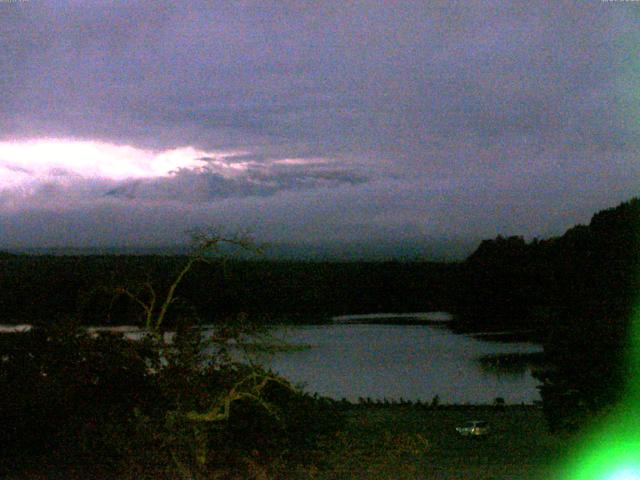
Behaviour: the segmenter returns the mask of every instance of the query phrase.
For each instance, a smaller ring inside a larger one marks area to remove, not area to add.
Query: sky
[[[248,231],[261,241],[316,246],[345,242],[375,245],[409,242],[431,244],[471,243],[500,234],[545,238],[589,220],[593,213],[638,195],[640,130],[640,2],[626,1],[429,1],[133,1],[0,0],[0,248],[166,245],[184,243],[186,230],[207,224],[228,231]]]

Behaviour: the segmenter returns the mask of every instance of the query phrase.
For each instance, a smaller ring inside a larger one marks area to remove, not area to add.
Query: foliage
[[[628,371],[625,362],[634,305],[640,286],[640,199],[633,200],[595,214],[588,225],[577,225],[559,237],[527,243],[522,237],[501,237],[483,242],[461,267],[461,288],[456,303],[463,318],[457,327],[461,330],[493,330],[518,328],[531,331],[531,336],[544,341],[546,367],[536,370],[536,376],[543,382],[540,389],[547,418],[552,429],[569,430],[584,426],[620,399],[627,379],[638,373]]]
[[[64,322],[56,326],[33,329],[28,333],[2,335],[0,374],[0,415],[2,419],[2,452],[15,454],[20,452],[43,453],[51,449],[65,449],[74,443],[78,454],[105,451],[98,444],[109,440],[98,434],[98,427],[116,418],[121,419],[136,407],[144,408],[157,393],[146,367],[153,353],[146,349],[146,345],[127,342],[117,335],[99,335],[93,338],[72,322]]]
[[[194,308],[200,321],[208,324],[246,312],[254,320],[266,317],[268,321],[285,319],[298,323],[323,320],[329,315],[382,311],[408,312],[450,309],[454,290],[450,283],[457,266],[427,262],[335,262],[271,261],[256,258],[230,258],[223,263],[210,257],[208,262],[196,262],[175,293],[186,304]],[[158,298],[166,293],[170,284],[187,260],[185,256],[136,255],[88,256],[40,256],[16,255],[0,259],[0,323],[52,323],[51,312],[80,318],[87,325],[130,324],[135,317],[144,323],[144,310],[124,295],[113,300],[113,288],[126,287],[130,292],[146,302],[151,299],[147,284],[152,282]],[[175,318],[170,312],[164,322],[170,327]]]
[[[334,425],[335,412],[319,406],[322,400],[302,395],[281,378],[246,359],[237,358],[239,341],[256,329],[241,318],[217,324],[205,334],[198,324],[197,312],[177,295],[184,279],[196,264],[211,262],[210,252],[224,242],[249,249],[248,239],[207,236],[198,238],[198,248],[176,275],[161,291],[148,281],[140,289],[122,286],[114,290],[116,300],[126,298],[143,313],[145,329],[142,339],[133,341],[114,333],[90,333],[76,321],[67,321],[34,328],[28,333],[3,336],[0,349],[0,421],[3,426],[0,446],[5,455],[20,454],[28,461],[43,455],[50,461],[106,464],[116,472],[134,472],[143,477],[198,478],[225,475],[229,478],[249,478],[266,474],[270,466],[309,461],[303,452],[313,446],[318,434]],[[166,331],[166,318],[171,318],[174,332]]]

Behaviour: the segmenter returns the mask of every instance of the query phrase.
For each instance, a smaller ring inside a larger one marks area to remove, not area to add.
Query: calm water
[[[440,326],[406,325],[337,324],[316,326],[295,326],[273,333],[291,344],[312,345],[306,350],[277,353],[259,358],[294,383],[303,385],[306,391],[337,399],[345,398],[356,401],[359,397],[377,399],[405,399],[429,401],[437,394],[443,403],[490,403],[497,397],[502,397],[509,403],[530,403],[540,398],[536,387],[538,383],[527,370],[517,373],[498,374],[484,371],[476,358],[485,354],[515,352],[534,352],[542,350],[539,346],[525,343],[509,344],[478,340],[469,336],[457,335]]]
[[[528,369],[498,373],[484,370],[477,359],[486,354],[541,351],[541,346],[525,343],[503,343],[480,340],[469,336],[453,334],[444,325],[394,325],[337,323],[332,325],[296,326],[276,330],[271,334],[287,343],[312,346],[307,349],[257,356],[259,360],[307,391],[336,399],[346,398],[355,401],[360,397],[375,399],[398,399],[430,401],[437,395],[442,403],[491,403],[496,397],[502,397],[509,403],[529,403],[540,399],[536,386],[538,382],[531,376]],[[362,316],[336,317],[336,322],[365,321],[405,318],[416,320],[445,321],[450,317],[440,311],[424,314],[400,315],[392,316],[385,314]],[[141,338],[141,330],[136,327],[91,328],[91,330],[121,330],[128,338]],[[28,331],[29,325],[9,326],[0,325],[0,331]]]

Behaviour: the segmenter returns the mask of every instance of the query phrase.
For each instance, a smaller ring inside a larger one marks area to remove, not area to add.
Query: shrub
[[[115,294],[141,308],[146,329],[141,341],[126,340],[121,334],[103,333],[91,335],[79,326],[80,321],[67,321],[48,327],[36,327],[29,332],[2,337],[0,348],[0,422],[3,426],[0,447],[5,454],[20,453],[30,457],[46,454],[50,462],[54,456],[66,463],[108,464],[120,472],[134,472],[137,477],[165,475],[189,479],[214,475],[247,478],[263,476],[270,469],[313,461],[317,440],[323,432],[338,427],[337,415],[331,403],[301,394],[285,380],[250,362],[239,362],[230,352],[254,328],[242,320],[218,324],[205,338],[194,310],[177,299],[176,292],[182,280],[197,262],[210,260],[204,255],[224,241],[245,249],[248,241],[209,236],[199,238],[200,248],[187,261],[162,297],[149,282],[140,289],[115,288]],[[171,339],[163,325],[169,314],[176,329]],[[145,293],[144,299],[133,292]]]

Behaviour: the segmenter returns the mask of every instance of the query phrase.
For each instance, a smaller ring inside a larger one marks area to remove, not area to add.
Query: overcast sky
[[[640,3],[626,1],[462,2],[343,1],[84,1],[0,0],[0,246],[132,245],[181,243],[186,229],[203,224],[223,225],[228,229],[250,229],[260,240],[308,243],[397,240],[473,240],[502,234],[547,237],[589,220],[592,213],[637,195],[640,175]]]

